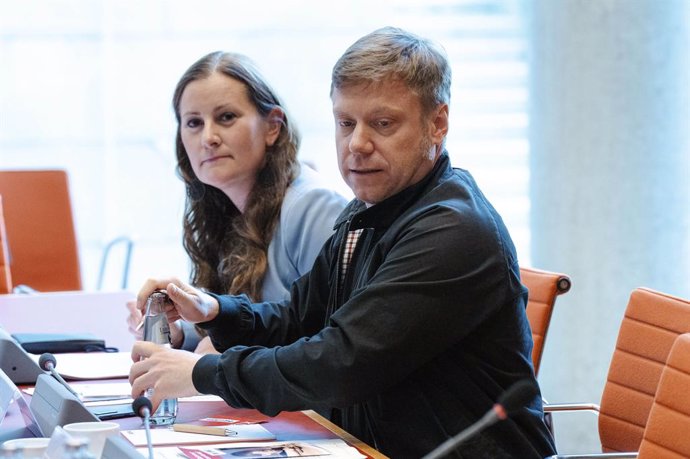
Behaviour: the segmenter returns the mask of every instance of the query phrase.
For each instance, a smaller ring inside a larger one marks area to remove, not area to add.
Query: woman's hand
[[[210,337],[206,336],[201,339],[194,352],[198,354],[220,354],[215,348],[211,342]]]
[[[126,306],[129,312],[129,314],[126,320],[127,322],[129,332],[134,336],[136,340],[143,340],[143,329],[140,325],[143,319],[143,315],[141,311],[137,308],[137,304],[136,300],[131,300],[126,302]]]

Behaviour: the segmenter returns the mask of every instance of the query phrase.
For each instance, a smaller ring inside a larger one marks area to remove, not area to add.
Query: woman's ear
[[[284,114],[283,110],[279,107],[274,107],[269,113],[267,117],[268,128],[266,134],[266,144],[268,147],[273,146],[277,139],[283,126],[284,118]]]

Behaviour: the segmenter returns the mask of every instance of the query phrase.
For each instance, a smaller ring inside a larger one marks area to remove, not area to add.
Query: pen
[[[237,436],[238,432],[226,426],[203,426],[187,424],[179,424],[175,423],[177,424],[173,424],[173,430],[179,432],[195,433],[211,435],[226,436]]]

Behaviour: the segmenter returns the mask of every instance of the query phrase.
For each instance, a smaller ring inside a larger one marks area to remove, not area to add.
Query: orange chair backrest
[[[632,292],[621,324],[606,383],[602,395],[599,418],[599,432],[603,452],[623,452],[638,451],[664,365],[675,340],[681,334],[690,332],[690,301],[644,288],[637,288]]]
[[[533,343],[532,358],[535,375],[538,374],[545,341],[557,296],[567,292],[571,286],[571,282],[568,276],[563,274],[530,268],[520,268],[522,282],[528,289],[529,293],[526,311],[532,332]]]
[[[10,257],[10,268],[14,285],[23,284],[40,291],[52,291],[81,290],[82,286],[78,251],[71,206],[67,173],[62,170],[0,170],[0,193],[3,197],[5,223]]]
[[[690,332],[678,336],[674,343],[662,372],[657,390],[644,433],[639,452],[639,459],[673,459],[690,457]]]
[[[3,209],[2,204],[2,196],[0,196],[0,294],[6,294],[12,292],[12,287],[11,274],[9,264],[9,257],[7,245],[6,229],[5,229]]]

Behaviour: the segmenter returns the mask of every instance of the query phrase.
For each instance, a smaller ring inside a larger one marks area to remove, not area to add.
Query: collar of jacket
[[[334,229],[350,219],[349,231],[364,228],[387,228],[407,208],[418,199],[430,182],[439,179],[450,167],[450,161],[446,150],[444,150],[430,173],[417,183],[408,187],[397,194],[386,199],[377,204],[367,208],[364,202],[356,199],[351,201],[335,223]]]

